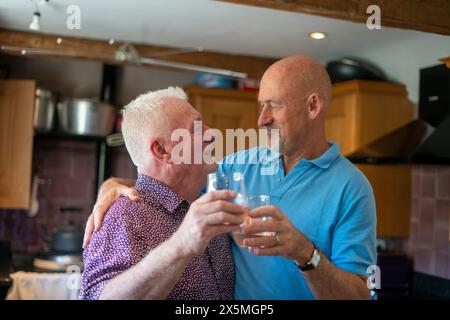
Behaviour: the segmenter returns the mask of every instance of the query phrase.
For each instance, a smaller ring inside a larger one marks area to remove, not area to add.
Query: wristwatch
[[[314,269],[317,267],[320,261],[320,252],[318,248],[316,247],[314,243],[313,242],[314,249],[311,257],[309,261],[302,265],[298,263],[298,262],[294,260],[294,262],[298,269],[303,272]]]

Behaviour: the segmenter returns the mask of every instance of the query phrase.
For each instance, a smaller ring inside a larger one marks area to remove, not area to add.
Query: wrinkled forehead
[[[299,78],[297,74],[290,72],[286,71],[284,72],[266,72],[261,79],[260,88],[258,96],[258,100],[261,102],[274,101],[279,101],[289,99],[301,95],[308,90],[307,88],[299,82]]]

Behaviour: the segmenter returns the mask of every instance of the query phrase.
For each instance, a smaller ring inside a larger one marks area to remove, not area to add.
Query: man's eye
[[[265,104],[260,104],[259,107],[262,112],[262,110],[265,106],[266,107],[273,110],[278,110],[282,108],[282,105],[278,104],[269,103]]]
[[[269,107],[272,109],[277,110],[281,108],[281,105],[277,104],[273,104]]]

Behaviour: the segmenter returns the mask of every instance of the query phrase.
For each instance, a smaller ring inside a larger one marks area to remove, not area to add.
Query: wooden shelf
[[[444,62],[449,69],[450,67],[450,56],[445,58],[440,59],[440,61]]]
[[[339,143],[343,155],[348,156],[354,155],[368,147],[371,143],[397,129],[413,120],[413,104],[408,100],[407,93],[405,86],[400,84],[395,83],[360,80],[353,80],[351,81],[343,82],[333,85],[333,97],[327,113],[326,124],[326,133],[329,140]],[[384,154],[375,154],[374,156],[380,157],[385,156]]]

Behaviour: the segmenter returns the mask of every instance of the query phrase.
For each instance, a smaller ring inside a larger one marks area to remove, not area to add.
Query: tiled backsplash
[[[41,227],[45,228],[50,236],[59,225],[71,222],[84,226],[88,216],[91,212],[95,198],[96,190],[96,168],[97,164],[96,151],[96,143],[91,141],[62,140],[58,139],[45,140],[41,139],[34,144],[34,171],[38,174],[40,181],[38,192],[39,210],[35,217],[29,217],[27,212],[19,210],[0,210],[0,240],[11,240],[13,251],[36,252],[49,249],[49,244],[42,240]],[[114,148],[112,152],[112,175],[131,178],[136,176],[136,171],[125,148]],[[61,208],[81,208],[81,214],[75,211],[61,212]]]
[[[408,244],[408,251],[414,259],[414,269],[419,272],[432,275],[443,278],[450,279],[450,252],[449,229],[450,203],[450,166],[441,166],[421,165],[413,167],[412,182],[412,204],[410,237]]]
[[[120,147],[116,147],[112,149],[111,156],[112,161],[111,162],[111,176],[118,177],[132,179],[137,179],[137,171],[124,145]]]

